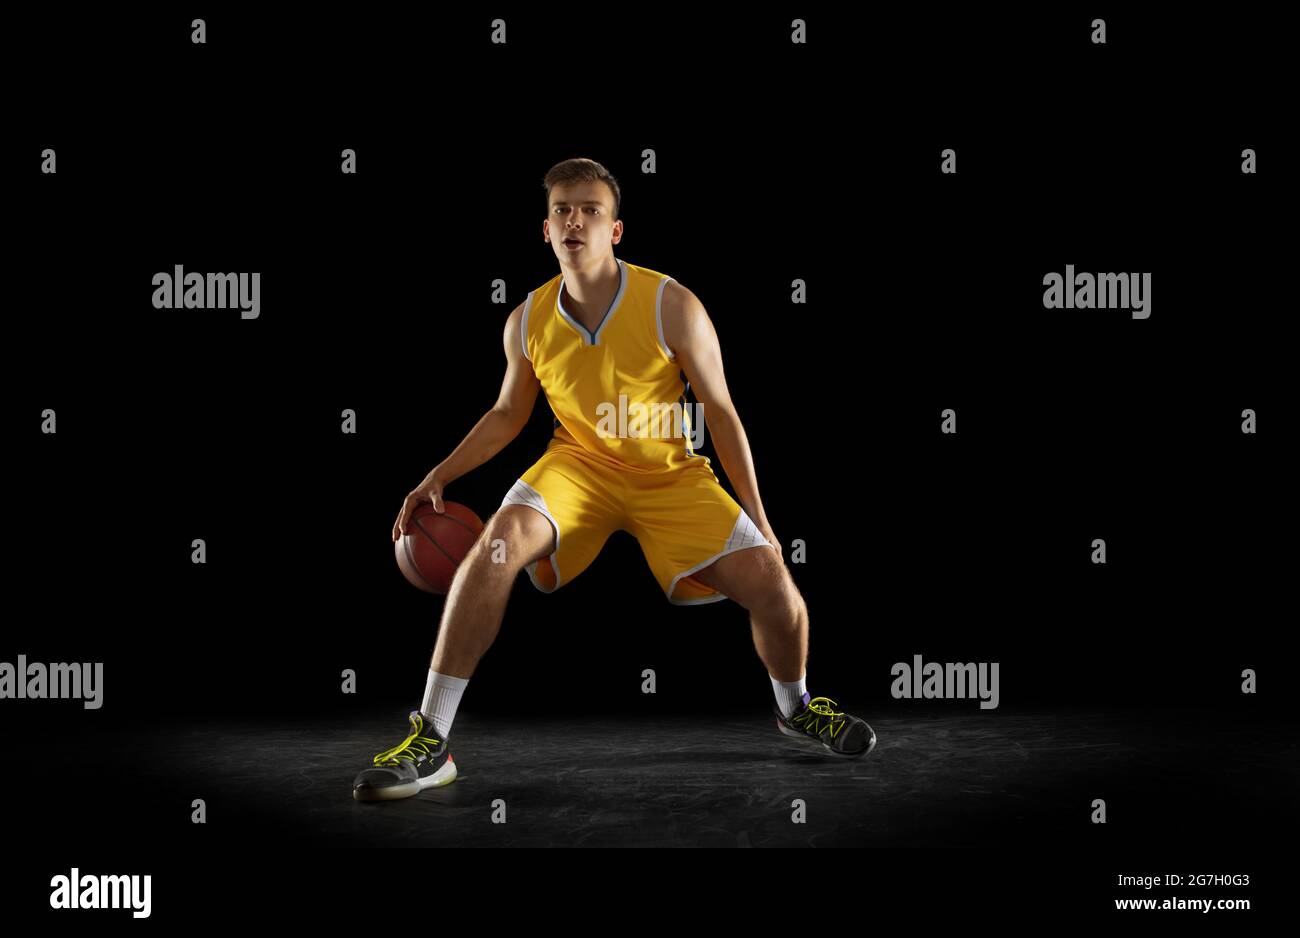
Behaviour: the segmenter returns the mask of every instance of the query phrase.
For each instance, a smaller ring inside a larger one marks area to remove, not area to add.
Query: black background
[[[571,155],[602,161],[623,185],[621,259],[670,274],[701,297],[719,333],[729,387],[749,437],[766,514],[781,541],[805,540],[808,563],[790,567],[811,611],[809,687],[861,712],[888,713],[894,661],[999,661],[1002,713],[1028,706],[1219,706],[1246,722],[1274,719],[1287,699],[1287,558],[1283,449],[1294,428],[1281,394],[1292,356],[1281,237],[1283,165],[1274,22],[1134,19],[1116,9],[1031,15],[667,10],[649,19],[584,8],[510,10],[507,48],[487,45],[484,13],[301,15],[208,14],[208,46],[189,44],[191,12],[31,23],[6,162],[11,267],[6,341],[13,599],[0,660],[105,662],[104,709],[87,713],[74,701],[3,701],[4,719],[34,745],[85,719],[141,725],[161,712],[198,720],[419,704],[442,603],[401,579],[388,535],[403,498],[492,405],[501,382],[503,318],[559,268],[541,233],[544,171]],[[519,578],[499,638],[474,675],[462,707],[481,713],[563,712],[555,683],[610,713],[767,708],[772,691],[737,604],[673,607],[663,599],[633,538],[616,533],[586,573],[549,596]],[[237,310],[153,310],[151,276],[178,263],[188,271],[261,271],[261,318],[243,322]],[[1042,277],[1075,270],[1152,272],[1152,311],[1043,309]],[[486,518],[546,444],[552,420],[542,400],[521,437],[446,492]],[[789,19],[808,17],[810,46],[789,44]],[[37,172],[43,147],[58,149],[58,175]],[[1092,17],[1107,17],[1108,45],[1088,42]],[[1243,668],[1262,673],[1258,696],[1240,694]],[[357,149],[358,175],[337,172],[343,148]],[[39,433],[40,410],[58,411],[58,435]],[[1239,172],[1244,147],[1259,152],[1259,175]],[[958,175],[938,172],[943,148],[957,149]],[[808,305],[789,303],[792,279],[807,280]],[[957,410],[958,435],[938,432],[944,408]],[[640,694],[642,669],[656,669],[658,695]],[[358,695],[339,693],[342,669],[356,670]],[[357,411],[358,434],[339,433],[342,409]],[[206,539],[207,564],[190,563],[191,539]],[[1107,565],[1090,563],[1093,538],[1107,540]],[[1239,432],[1244,408],[1258,413],[1259,434]],[[490,303],[493,279],[507,282],[507,303]],[[657,173],[640,172],[644,148],[655,150]]]

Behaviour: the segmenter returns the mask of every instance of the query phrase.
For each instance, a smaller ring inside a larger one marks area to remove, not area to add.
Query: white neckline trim
[[[595,345],[599,343],[600,336],[613,317],[626,291],[628,279],[628,272],[624,263],[621,259],[615,258],[620,270],[620,283],[618,291],[594,333],[590,332],[564,309],[562,302],[562,298],[564,291],[564,278],[561,274],[561,282],[556,299],[556,308],[563,318],[576,328],[587,341],[587,345]]]

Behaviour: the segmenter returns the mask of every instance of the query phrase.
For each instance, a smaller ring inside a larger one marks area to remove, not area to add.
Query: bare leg
[[[751,629],[756,650],[771,676],[782,682],[796,682],[805,674],[808,651],[809,618],[805,603],[788,571],[770,548],[758,547],[729,553],[695,574],[696,578],[725,594],[750,612]]]
[[[771,676],[785,683],[798,681],[806,672],[809,624],[806,606],[792,583],[798,605],[787,603],[785,610],[751,610],[751,629],[756,650]]]
[[[554,551],[554,530],[548,520],[536,510],[522,505],[508,505],[493,515],[455,574],[446,601],[431,664],[432,669],[442,674],[468,679],[498,634],[511,589],[520,571],[533,561],[549,556]],[[494,562],[493,542],[499,538],[504,542],[504,562]]]

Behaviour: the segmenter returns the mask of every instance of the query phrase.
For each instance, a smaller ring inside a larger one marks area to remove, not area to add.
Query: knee
[[[768,620],[787,624],[794,629],[803,620],[806,610],[804,601],[787,569],[773,557],[767,575],[763,578],[761,587],[756,591],[749,611]]]
[[[502,571],[512,576],[517,574],[529,561],[526,545],[529,534],[523,519],[516,511],[498,512],[490,517],[471,550],[471,556],[475,561],[489,569]]]

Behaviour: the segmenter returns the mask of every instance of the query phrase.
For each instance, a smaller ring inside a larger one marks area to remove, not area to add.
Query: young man
[[[393,529],[393,540],[405,534],[412,509],[428,500],[441,512],[444,486],[494,456],[524,428],[541,388],[556,415],[554,436],[541,458],[514,484],[457,571],[447,597],[422,706],[408,717],[411,733],[398,745],[377,755],[353,783],[357,800],[399,799],[455,780],[457,772],[446,741],[461,697],[477,664],[497,635],[512,584],[524,568],[537,588],[549,593],[580,576],[616,529],[634,535],[669,602],[693,605],[731,598],[749,611],[755,646],[772,679],[778,730],[829,754],[853,759],[869,753],[876,737],[865,721],[832,709],[834,701],[805,692],[808,616],[762,508],[746,436],[728,393],[716,334],[700,299],[672,278],[613,256],[623,232],[618,183],[601,164],[577,158],[555,165],[544,179],[549,207],[542,234],[558,258],[561,274],[535,290],[509,315],[502,340],[508,365],[498,401],[449,456],[408,495]],[[694,452],[686,392],[692,386],[706,416],[715,449],[739,496],[739,504],[721,487],[707,458]],[[494,562],[492,541],[505,542],[507,562]]]

